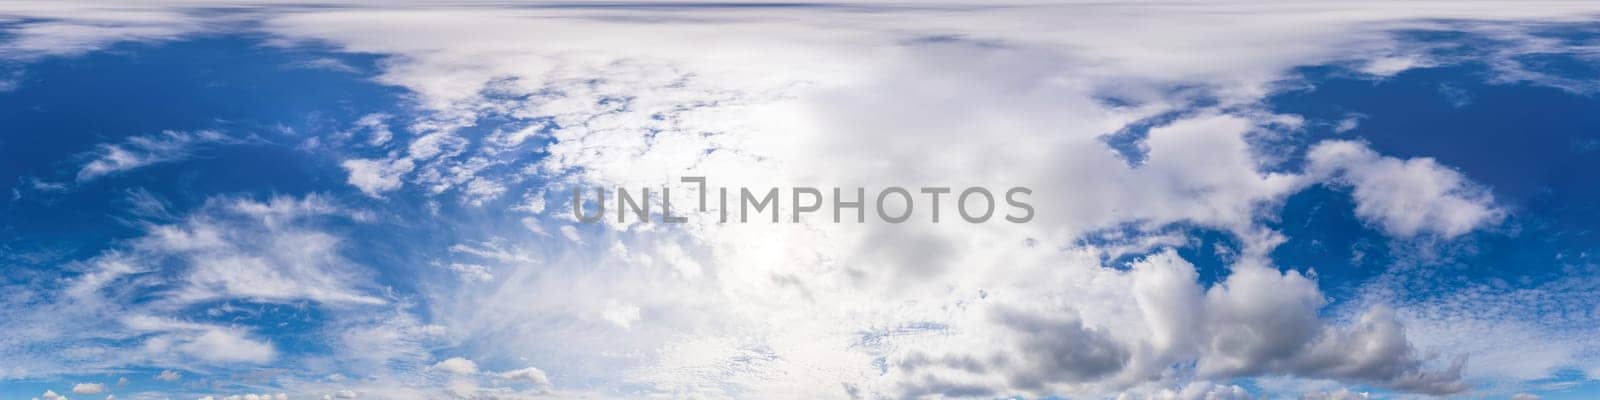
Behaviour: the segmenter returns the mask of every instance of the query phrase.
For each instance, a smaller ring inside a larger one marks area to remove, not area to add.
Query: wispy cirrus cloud
[[[31,362],[25,371],[0,370],[0,377],[16,373],[82,373],[132,367],[164,367],[183,371],[206,366],[261,365],[278,360],[283,355],[271,337],[261,333],[262,326],[239,325],[197,316],[184,310],[211,309],[230,302],[264,305],[310,302],[333,311],[387,304],[359,266],[341,255],[342,240],[323,229],[330,220],[339,219],[358,223],[371,217],[314,195],[303,197],[274,197],[263,201],[219,196],[176,219],[162,213],[143,223],[144,235],[127,240],[76,266],[74,272],[59,279],[9,288],[30,294],[21,299],[27,307],[9,308],[0,328],[12,334],[0,344],[0,351]],[[105,357],[51,359],[48,352],[98,348]],[[158,375],[158,381],[177,381],[180,373],[169,370]],[[148,201],[152,194],[136,190],[133,195]],[[54,291],[56,296],[33,298],[33,294]],[[108,341],[118,346],[100,347]]]
[[[195,152],[209,146],[242,143],[240,139],[234,138],[217,131],[202,130],[192,132],[164,131],[158,134],[131,136],[118,143],[107,143],[98,145],[96,149],[83,156],[89,159],[76,173],[77,182],[86,182],[107,176],[118,174],[155,164],[180,161],[193,156]]]

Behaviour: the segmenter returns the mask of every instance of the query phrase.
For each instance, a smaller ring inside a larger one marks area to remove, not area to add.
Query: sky
[[[534,399],[538,398],[981,399],[1586,399],[1600,397],[1600,260],[1600,3],[1579,1],[859,2],[303,2],[188,0],[174,2],[0,1],[0,399]],[[684,223],[614,219],[615,197],[600,223],[575,217],[573,190],[665,191]],[[869,216],[835,221],[830,207],[804,215],[801,187],[820,188],[822,205],[860,188],[869,200],[891,187],[909,188],[914,205],[903,224]],[[721,222],[717,196],[696,211],[694,193],[779,190],[774,219]],[[988,188],[998,203],[994,218],[976,224],[960,218],[969,187]],[[1021,187],[1032,218],[1015,223],[1009,190]],[[918,188],[954,188],[934,203]]]

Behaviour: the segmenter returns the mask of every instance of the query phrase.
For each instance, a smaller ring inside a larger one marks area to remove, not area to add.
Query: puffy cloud
[[[1455,237],[1480,227],[1499,222],[1506,212],[1495,205],[1492,195],[1485,189],[1474,184],[1457,171],[1441,165],[1430,158],[1403,160],[1380,155],[1358,142],[1337,140],[1319,143],[1308,152],[1309,170],[1313,175],[1326,177],[1337,184],[1351,187],[1357,204],[1356,215],[1366,221],[1378,226],[1391,235],[1409,237],[1421,234],[1434,234],[1447,238]]]
[[[182,374],[176,371],[168,370],[164,370],[153,378],[158,381],[169,382],[174,382],[178,381],[182,379]]]
[[[106,391],[105,385],[101,383],[77,383],[72,388],[72,393],[77,394],[99,394]]]
[[[1071,313],[1065,316],[1000,307],[992,310],[991,318],[1009,331],[1010,344],[990,354],[973,354],[949,353],[934,355],[919,351],[911,352],[892,361],[906,378],[899,388],[901,397],[993,397],[1005,395],[1003,389],[982,384],[992,378],[984,375],[1001,374],[1006,387],[1028,393],[1045,393],[1062,384],[1090,382],[1119,373],[1130,364],[1131,351],[1103,328],[1087,327]]]
[[[190,157],[194,151],[204,146],[217,144],[236,143],[240,141],[216,131],[201,131],[189,132],[165,131],[158,134],[129,137],[117,144],[102,144],[93,152],[89,154],[90,160],[77,172],[77,180],[81,182],[119,173],[154,164],[178,161]]]
[[[1538,400],[1542,397],[1537,395],[1526,393],[1515,393],[1511,398],[1511,400]]]
[[[1367,383],[1403,391],[1436,394],[1460,393],[1469,387],[1461,380],[1461,362],[1442,370],[1429,369],[1429,358],[1413,349],[1393,312],[1381,307],[1369,310],[1349,324],[1334,324],[1319,318],[1326,303],[1314,281],[1292,271],[1282,272],[1256,265],[1237,265],[1227,279],[1208,288],[1199,285],[1194,267],[1169,250],[1139,260],[1125,277],[1101,278],[1097,285],[1129,289],[1136,308],[1119,311],[1134,316],[1133,322],[1095,316],[1102,326],[1089,326],[1076,317],[1051,321],[1044,310],[1017,311],[1004,307],[995,310],[995,321],[1013,331],[986,331],[960,347],[992,348],[990,352],[945,349],[911,351],[889,361],[899,368],[900,396],[994,397],[1017,393],[1097,393],[1096,386],[1126,380],[1136,384],[1177,366],[1192,365],[1195,376],[1226,379],[1264,375],[1282,375]],[[1213,389],[1194,389],[1123,392],[1132,398],[1202,398]],[[1215,390],[1219,398],[1230,398],[1236,390],[1225,387]]]
[[[529,367],[525,368],[501,372],[499,377],[544,388],[550,387],[551,383],[544,371],[534,367]]]
[[[453,357],[439,362],[433,365],[432,369],[455,375],[471,375],[476,374],[478,370],[475,362],[461,357]]]
[[[51,390],[47,390],[40,396],[44,400],[69,400],[69,398],[65,396],[60,395],[56,393]]]
[[[1011,310],[1000,310],[995,318],[997,322],[1023,335],[1018,352],[1030,356],[1022,370],[1031,373],[1012,376],[1012,384],[1025,388],[1040,387],[1044,382],[1053,381],[1076,382],[1090,380],[1114,374],[1126,366],[1131,356],[1130,351],[1114,340],[1110,333],[1104,330],[1084,327],[1081,322],[1070,318],[1049,317],[1049,313],[1028,313]]]
[[[1207,290],[1200,313],[1203,317],[1201,351],[1196,367],[1201,375],[1236,376],[1277,374],[1373,383],[1404,391],[1434,394],[1453,394],[1469,389],[1469,385],[1461,381],[1462,359],[1443,371],[1427,371],[1424,358],[1410,344],[1396,316],[1388,308],[1378,307],[1363,312],[1357,321],[1347,326],[1331,326],[1317,317],[1326,301],[1314,282],[1294,272],[1284,272],[1253,266],[1236,267],[1231,275],[1220,284]]]
[[[399,188],[402,183],[401,177],[413,169],[414,163],[408,159],[353,159],[344,161],[341,165],[348,172],[348,183],[356,187],[366,194],[373,197],[379,197],[385,192],[392,191]]]

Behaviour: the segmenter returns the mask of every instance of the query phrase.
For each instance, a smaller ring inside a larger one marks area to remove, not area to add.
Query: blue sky
[[[1473,3],[1125,5],[1103,4],[636,4],[310,5],[219,2],[184,6],[24,3],[0,6],[0,191],[0,398],[240,399],[253,398],[813,398],[1326,399],[1413,398],[1577,399],[1600,396],[1599,223],[1600,107],[1593,3]],[[798,223],[717,223],[712,214],[690,214],[687,224],[577,223],[570,209],[572,187],[672,188],[674,207],[693,202],[683,176],[705,176],[713,188],[1029,186],[1037,217],[1026,223],[955,223],[930,221],[834,223],[823,212]]]

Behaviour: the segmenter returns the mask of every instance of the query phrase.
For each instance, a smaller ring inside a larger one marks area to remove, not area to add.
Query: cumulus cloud
[[[77,181],[83,182],[159,163],[175,162],[191,157],[195,151],[207,145],[235,143],[240,141],[216,131],[203,130],[191,132],[167,131],[157,134],[128,137],[119,143],[99,145],[97,149],[86,156],[91,159],[81,167],[77,174]]]
[[[1403,329],[1391,310],[1381,307],[1364,311],[1352,325],[1335,326],[1318,319],[1318,312],[1327,302],[1314,282],[1292,271],[1283,273],[1258,267],[1235,268],[1225,281],[1207,291],[1203,303],[1204,327],[1200,329],[1207,333],[1201,344],[1201,357],[1196,366],[1202,375],[1236,376],[1268,373],[1372,383],[1406,391],[1434,394],[1453,394],[1470,388],[1459,375],[1465,360],[1458,360],[1444,371],[1425,370],[1426,359],[1410,345]]]
[[[398,189],[402,183],[401,177],[412,170],[414,163],[408,159],[353,159],[344,161],[341,165],[348,172],[348,183],[358,188],[369,196],[377,197],[386,192]]]
[[[168,370],[164,370],[157,375],[153,378],[158,381],[169,382],[174,382],[178,381],[182,379],[182,374],[176,371]]]
[[[1473,183],[1459,172],[1439,164],[1431,158],[1399,159],[1380,155],[1358,142],[1340,140],[1319,143],[1310,150],[1308,157],[1310,173],[1322,176],[1339,185],[1350,187],[1357,204],[1355,215],[1395,236],[1410,237],[1422,234],[1432,234],[1448,238],[1459,236],[1477,228],[1496,223],[1505,217],[1505,211],[1496,205],[1489,191]]]
[[[527,367],[522,369],[500,372],[500,377],[522,383],[533,385],[536,387],[547,388],[552,384],[544,371],[534,367]]]
[[[1099,284],[1129,288],[1137,308],[1128,311],[1143,321],[1143,327],[1121,325],[1122,335],[1110,328],[1087,326],[1075,319],[1047,321],[1049,313],[997,309],[998,323],[1015,331],[1009,334],[987,333],[984,340],[1005,339],[1007,344],[994,353],[942,350],[932,353],[914,351],[891,361],[903,372],[901,396],[985,397],[1016,393],[1055,393],[1076,391],[1098,382],[1115,382],[1123,378],[1141,381],[1176,365],[1192,365],[1197,376],[1222,379],[1263,375],[1282,375],[1367,383],[1409,392],[1436,394],[1460,393],[1469,387],[1461,378],[1461,361],[1441,370],[1428,368],[1431,359],[1413,349],[1393,312],[1380,307],[1367,311],[1350,324],[1332,324],[1319,317],[1326,302],[1314,281],[1295,272],[1283,272],[1252,265],[1237,265],[1227,279],[1207,289],[1197,282],[1194,267],[1168,250],[1136,262],[1126,283],[1103,281]],[[1197,388],[1172,391],[1146,391],[1123,393],[1134,398],[1172,396],[1191,391],[1210,393]],[[1234,390],[1223,387],[1217,396],[1231,395]]]
[[[439,362],[433,365],[432,369],[443,372],[456,375],[469,375],[476,374],[478,370],[475,362],[461,357],[453,357]]]
[[[896,367],[908,377],[899,389],[901,397],[918,398],[929,396],[942,397],[993,397],[1007,394],[1002,389],[980,384],[986,380],[982,375],[1000,373],[1006,386],[1029,393],[1043,393],[1060,384],[1089,382],[1119,373],[1130,363],[1131,351],[1103,328],[1088,327],[1071,314],[1060,316],[1034,310],[1026,312],[1003,307],[992,310],[991,319],[1008,329],[1013,343],[992,354],[950,354],[932,355],[922,352],[911,352],[895,360]]]
[[[77,383],[72,388],[72,393],[77,394],[97,394],[104,393],[106,390],[105,385],[100,383]]]

